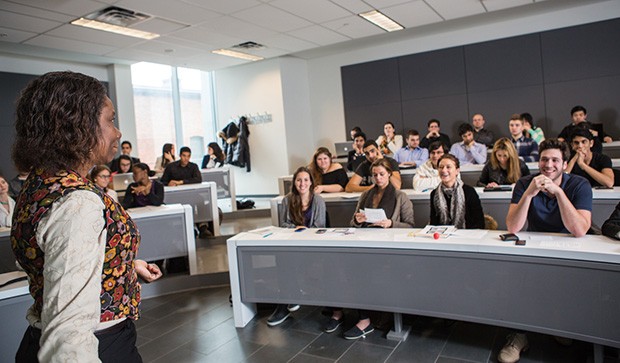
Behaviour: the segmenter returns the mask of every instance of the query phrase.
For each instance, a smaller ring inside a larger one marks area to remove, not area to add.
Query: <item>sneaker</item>
[[[572,345],[573,343],[573,339],[569,338],[562,337],[558,336],[554,336],[555,341],[559,343],[561,345],[567,347]]]
[[[290,312],[287,309],[286,305],[278,305],[275,310],[267,320],[267,324],[270,326],[276,326],[282,323],[290,316]]]
[[[331,333],[338,329],[338,327],[342,324],[342,320],[344,319],[337,320],[333,318],[331,318],[326,325],[325,324],[324,331],[327,333]]]
[[[287,306],[287,310],[290,312],[294,312],[300,309],[300,305],[298,304],[290,304]]]
[[[374,331],[374,327],[371,323],[368,327],[363,330],[361,330],[356,326],[354,326],[346,332],[343,335],[345,339],[352,340],[358,339],[366,336]]]
[[[509,335],[508,335],[506,344],[498,354],[498,361],[501,363],[512,363],[516,362],[520,359],[520,355],[521,351],[527,351],[528,347],[529,347],[527,337],[524,333],[514,333]]]

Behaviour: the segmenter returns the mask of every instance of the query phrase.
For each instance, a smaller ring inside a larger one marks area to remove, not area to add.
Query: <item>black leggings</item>
[[[110,328],[110,332],[104,331],[95,334],[99,342],[98,347],[99,359],[104,363],[108,362],[141,363],[142,359],[135,345],[137,336],[135,326],[131,319],[127,319],[123,322],[118,324],[118,330],[115,326]],[[28,327],[21,342],[15,358],[16,363],[38,363],[37,354],[40,348],[41,329]]]

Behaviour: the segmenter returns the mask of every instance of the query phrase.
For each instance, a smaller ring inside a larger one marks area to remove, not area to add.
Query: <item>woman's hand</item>
[[[499,186],[498,184],[494,182],[489,182],[491,183],[488,183],[486,187],[489,188],[494,188]]]
[[[171,152],[165,152],[164,154],[164,158],[170,162],[173,162],[174,160],[172,156]]]
[[[392,226],[392,220],[390,219],[386,219],[374,223],[371,225],[376,226],[378,226],[384,228],[391,228]]]
[[[361,224],[367,221],[365,213],[361,212],[357,212],[359,213],[355,213],[354,217],[357,223],[360,224]]]
[[[315,194],[319,194],[323,192],[323,186],[321,185],[319,185],[314,188],[314,192]]]
[[[148,186],[148,191],[146,186],[139,185],[141,186],[132,187],[132,193],[138,195],[148,195],[148,194],[150,191],[150,186]]]
[[[156,280],[162,276],[162,272],[156,264],[148,264],[145,260],[136,259],[134,262],[135,269],[138,276],[148,283]]]

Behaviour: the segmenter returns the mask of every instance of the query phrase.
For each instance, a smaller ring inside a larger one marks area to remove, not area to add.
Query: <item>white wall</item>
[[[235,167],[236,191],[238,195],[278,194],[277,177],[289,174],[286,137],[286,126],[284,120],[284,112],[279,59],[273,59],[230,68],[215,72],[215,79],[217,99],[217,110],[218,130],[223,129],[232,117],[236,117],[240,115],[262,113],[266,112],[272,115],[272,122],[249,126],[250,133],[249,140],[251,156],[251,166],[252,172],[248,173],[245,168]]]
[[[342,66],[434,50],[486,41],[599,21],[620,17],[620,1],[614,0],[599,3],[575,2],[575,6],[569,9],[557,10],[519,17],[510,17],[488,20],[481,22],[474,26],[470,24],[454,25],[448,27],[434,26],[428,27],[426,31],[416,30],[409,38],[392,41],[387,40],[380,45],[311,59],[307,61],[311,111],[314,133],[314,144],[332,147],[333,143],[347,140],[348,130],[345,130],[344,111],[340,70]],[[417,130],[426,130],[425,120],[421,120]],[[379,135],[368,135],[370,139]]]
[[[71,71],[83,73],[93,77],[101,81],[108,81],[108,72],[106,67],[102,65],[87,64],[79,63],[72,63],[64,61],[58,61],[40,58],[26,57],[0,53],[0,71],[5,72],[25,74],[38,75],[53,71]]]

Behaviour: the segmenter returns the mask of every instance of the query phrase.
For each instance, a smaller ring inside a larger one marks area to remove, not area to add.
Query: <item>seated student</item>
[[[203,158],[201,168],[203,169],[218,168],[224,166],[225,156],[222,150],[218,144],[214,142],[208,143],[207,154]]]
[[[413,205],[405,193],[395,188],[390,181],[390,177],[392,173],[391,163],[384,158],[375,160],[371,166],[371,172],[375,182],[374,186],[370,189],[365,191],[360,197],[350,224],[355,227],[404,228],[413,228],[414,222]],[[375,330],[370,320],[368,311],[359,310],[359,320],[356,325],[344,333],[344,338],[350,340],[362,338]],[[367,222],[366,214],[361,211],[367,208],[383,209],[387,219],[371,223]],[[324,331],[330,332],[334,331],[343,321],[343,313],[341,309],[334,309],[333,314]]]
[[[131,142],[126,140],[121,143],[121,156],[126,155],[130,160],[132,165],[140,162],[140,158],[133,157],[131,156],[132,146]],[[119,163],[121,159],[120,158],[113,159],[109,166],[114,173],[126,173],[131,172],[131,167],[129,167],[129,171],[125,172],[120,171],[120,167]]]
[[[19,172],[16,176],[9,181],[8,180],[9,186],[9,196],[14,199],[16,199],[20,192],[24,183],[27,178],[29,174],[29,172]]]
[[[384,134],[379,136],[376,142],[380,150],[383,155],[393,157],[394,153],[398,151],[403,145],[403,139],[401,135],[395,135],[395,129],[393,123],[389,121],[384,123]]]
[[[102,191],[110,196],[114,201],[118,202],[118,196],[116,191],[108,187],[111,179],[111,172],[110,168],[106,165],[101,164],[94,167],[91,171],[89,175],[89,179],[93,182],[96,187]]]
[[[185,146],[180,149],[180,160],[170,163],[166,168],[163,175],[160,180],[164,185],[171,186],[176,186],[186,184],[194,184],[202,182],[202,177],[197,165],[197,164],[190,162],[191,154],[191,149]]]
[[[5,178],[0,174],[0,227],[11,227],[12,221],[12,214],[15,207],[15,201],[8,195],[9,189],[9,185]]]
[[[593,187],[598,186],[613,187],[614,183],[614,174],[612,168],[612,161],[607,155],[596,153],[591,150],[594,144],[592,133],[585,127],[576,126],[570,135],[570,144],[575,153],[568,163],[566,170],[567,173],[579,175],[587,179]]]
[[[558,139],[568,142],[570,135],[575,127],[581,124],[587,125],[587,127],[594,136],[594,145],[591,150],[598,153],[603,153],[602,147],[602,143],[608,143],[613,141],[611,137],[604,132],[602,124],[594,124],[586,120],[587,118],[587,111],[584,106],[577,105],[570,110],[571,114],[572,122],[563,128],[558,136]]]
[[[484,128],[485,122],[483,115],[479,113],[477,113],[472,116],[472,122],[474,130],[474,140],[479,143],[484,145],[489,148],[493,146],[494,135],[488,128]]]
[[[517,233],[524,227],[526,220],[528,224],[528,231],[543,232],[569,233],[576,237],[585,236],[591,225],[592,199],[592,189],[586,179],[580,176],[564,173],[570,154],[568,143],[552,138],[542,142],[539,147],[540,158],[539,165],[540,173],[523,177],[516,183],[506,220],[507,229],[511,233]],[[528,340],[524,332],[511,333],[507,338],[507,342],[498,355],[498,361],[506,363],[519,361],[520,352],[528,346]]]
[[[394,156],[394,160],[399,163],[399,168],[414,168],[419,166],[428,160],[428,150],[419,146],[420,142],[420,136],[417,130],[409,130],[407,134],[407,146],[398,150]]]
[[[129,156],[125,155],[120,155],[118,159],[117,160],[117,168],[115,172],[115,170],[111,168],[113,175],[116,174],[123,174],[130,173],[132,168],[133,163],[131,158]]]
[[[523,113],[520,115],[522,122],[525,136],[530,138],[534,140],[539,145],[545,138],[543,130],[539,127],[535,125],[532,115],[528,113]]]
[[[453,225],[457,228],[462,229],[484,229],[485,225],[483,209],[476,190],[472,187],[463,183],[458,177],[460,170],[459,160],[454,156],[450,154],[446,154],[439,159],[438,168],[441,182],[437,188],[431,192],[430,201],[430,225]]]
[[[350,134],[351,140],[355,140],[355,135],[361,133],[362,133],[362,131],[360,127],[356,126],[350,130]]]
[[[354,174],[350,179],[345,188],[345,192],[362,192],[372,188],[373,181],[370,168],[371,164],[376,160],[383,158],[387,159],[391,165],[392,172],[390,180],[396,189],[401,189],[401,177],[398,164],[395,160],[389,157],[384,157],[379,150],[378,146],[374,140],[367,140],[364,144],[363,150],[366,157],[366,160],[359,165]]]
[[[285,228],[293,228],[297,229],[312,228],[324,228],[326,223],[326,206],[324,200],[317,194],[313,192],[315,185],[310,170],[305,167],[300,167],[295,172],[293,176],[293,186],[291,191],[282,199],[282,211],[279,215],[279,226]],[[298,310],[300,305],[292,305],[278,304],[275,310],[267,320],[268,326],[275,326],[281,324],[290,316],[290,312]],[[287,261],[276,261],[281,264],[285,264]]]
[[[162,146],[162,155],[157,157],[155,164],[154,171],[159,174],[163,173],[165,169],[168,164],[175,161],[175,149],[174,144],[167,143]]]
[[[427,135],[422,139],[420,143],[420,147],[429,149],[430,144],[436,141],[440,141],[444,143],[450,149],[451,143],[449,136],[440,132],[440,120],[432,119],[427,122],[428,131]]]
[[[129,184],[125,192],[124,199],[122,203],[123,207],[127,209],[130,208],[142,207],[151,205],[158,206],[162,204],[164,200],[164,188],[163,184],[156,180],[152,180],[148,177],[155,175],[145,163],[138,163],[132,167],[134,183]]]
[[[474,129],[469,123],[463,123],[458,127],[458,132],[463,141],[462,142],[453,144],[451,148],[450,153],[456,157],[462,165],[473,164],[484,164],[487,159],[487,149],[484,144],[478,143],[474,140]]]
[[[417,168],[416,173],[413,178],[413,184],[412,186],[414,190],[420,192],[425,191],[429,191],[436,188],[439,184],[441,180],[440,180],[437,168],[439,159],[444,155],[448,153],[448,149],[446,145],[439,141],[436,141],[429,145],[429,159],[427,161]]]
[[[603,223],[602,228],[602,234],[608,237],[620,240],[620,203],[618,203],[609,218]]]
[[[327,192],[327,193],[342,192],[348,183],[348,176],[341,164],[332,162],[332,155],[326,147],[319,147],[315,153],[313,159],[308,168],[312,174],[315,186],[314,189],[314,193],[318,193]]]
[[[515,147],[520,158],[521,158],[526,162],[530,162],[537,161],[539,156],[538,153],[538,144],[532,139],[524,135],[523,120],[522,122],[520,114],[513,114],[509,121],[509,129],[511,136],[511,140]]]
[[[353,150],[348,151],[347,162],[347,170],[351,171],[355,171],[360,164],[365,160],[365,156],[363,150],[363,146],[366,141],[366,136],[363,132],[359,132],[354,135],[353,140],[354,140],[353,145]]]
[[[478,186],[487,187],[496,187],[500,185],[507,185],[514,184],[523,176],[529,175],[530,171],[525,162],[518,157],[515,147],[508,138],[501,138],[495,142],[490,159],[486,164],[477,183]]]

